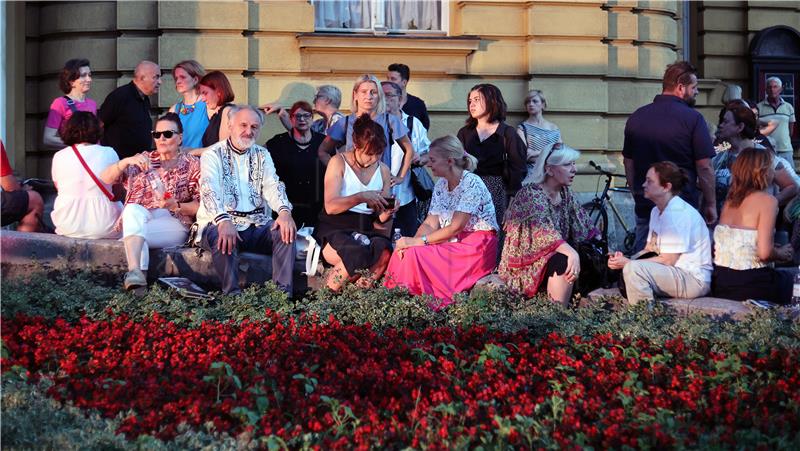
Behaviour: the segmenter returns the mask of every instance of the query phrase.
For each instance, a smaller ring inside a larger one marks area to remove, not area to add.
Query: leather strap
[[[80,162],[83,166],[86,171],[96,184],[109,200],[109,201],[113,202],[114,198],[113,194],[110,193],[96,176],[90,169],[81,155],[78,151],[75,145],[71,145],[72,149]]]

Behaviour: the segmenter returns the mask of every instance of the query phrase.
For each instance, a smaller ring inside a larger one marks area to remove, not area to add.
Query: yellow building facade
[[[315,85],[334,84],[343,91],[342,110],[349,110],[353,79],[361,73],[373,73],[383,80],[389,63],[403,62],[412,68],[408,90],[426,101],[431,117],[430,138],[456,132],[466,119],[466,96],[471,85],[488,82],[499,85],[510,108],[509,123],[515,125],[525,117],[523,101],[528,89],[543,89],[549,106],[545,116],[561,128],[565,143],[582,150],[581,167],[590,159],[619,169],[624,127],[628,115],[660,93],[660,78],[667,64],[686,57],[698,65],[702,79],[698,104],[710,123],[714,123],[726,82],[742,85],[746,93],[751,89],[748,50],[751,40],[761,29],[782,24],[800,30],[800,2],[741,2],[498,0],[440,0],[442,31],[421,33],[327,33],[315,28],[315,2],[300,0],[258,1],[4,2],[2,8],[3,36],[3,136],[17,172],[49,178],[51,151],[42,150],[41,136],[50,101],[58,95],[57,75],[65,60],[82,56],[90,59],[95,81],[90,95],[99,105],[111,90],[130,81],[135,65],[143,58],[158,62],[165,74],[162,90],[153,101],[154,115],[178,101],[169,69],[181,59],[196,59],[209,70],[223,70],[232,82],[237,101],[258,105],[277,100],[285,105],[313,97]],[[273,115],[262,132],[261,142],[282,130]],[[577,191],[594,191],[596,177],[579,177]]]

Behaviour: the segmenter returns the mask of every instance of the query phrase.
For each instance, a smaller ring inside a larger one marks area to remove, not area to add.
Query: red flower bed
[[[249,430],[255,437],[275,435],[294,447],[306,443],[326,448],[426,446],[441,448],[500,440],[520,447],[547,440],[560,447],[624,447],[692,445],[710,430],[733,446],[735,430],[750,429],[771,436],[790,436],[800,429],[800,369],[797,350],[776,349],[766,355],[749,354],[724,355],[710,351],[703,343],[690,348],[678,339],[659,347],[643,341],[618,340],[606,334],[587,340],[554,334],[532,343],[525,334],[500,334],[477,327],[460,331],[443,328],[422,331],[390,330],[380,334],[365,326],[345,326],[333,321],[326,325],[272,315],[268,322],[206,323],[196,329],[183,329],[159,317],[137,324],[122,316],[111,322],[81,321],[75,324],[25,317],[2,321],[2,339],[10,356],[1,362],[6,369],[15,364],[27,368],[32,379],[46,375],[54,380],[50,396],[113,416],[132,409],[119,430],[130,437],[150,433],[166,440],[174,437],[181,422],[196,426],[212,420],[217,429],[235,434]]]

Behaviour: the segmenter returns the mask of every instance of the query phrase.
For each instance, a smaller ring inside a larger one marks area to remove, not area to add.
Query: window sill
[[[415,74],[455,75],[467,73],[467,57],[479,48],[480,38],[475,36],[448,37],[444,36],[395,34],[379,35],[347,33],[325,33],[300,33],[297,37],[302,58],[302,70],[310,72],[345,73],[354,74],[369,72],[383,73],[388,65],[395,62],[402,62],[410,66]]]

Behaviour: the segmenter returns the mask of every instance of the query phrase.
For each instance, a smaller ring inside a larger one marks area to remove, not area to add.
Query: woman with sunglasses
[[[315,227],[323,205],[324,183],[324,175],[325,169],[319,161],[317,150],[326,135],[311,131],[312,117],[312,107],[308,102],[298,101],[292,105],[288,112],[291,128],[289,132],[278,134],[266,142],[265,146],[269,151],[275,166],[276,172],[285,185],[288,198],[293,205],[292,216],[299,227],[306,226]]]
[[[571,298],[573,287],[579,276],[581,262],[575,246],[580,242],[593,238],[599,234],[570,188],[576,174],[575,163],[580,155],[578,151],[561,144],[554,144],[538,158],[532,174],[532,184],[524,186],[517,194],[507,209],[503,226],[506,234],[498,274],[511,289],[530,297],[546,291],[552,300],[567,306]]]
[[[198,182],[200,173],[199,159],[180,150],[183,129],[179,116],[175,113],[167,113],[157,120],[152,134],[157,150],[142,153],[124,159],[106,169],[101,175],[101,179],[107,183],[123,182],[127,189],[127,196],[121,218],[123,237],[129,273],[125,275],[124,288],[131,289],[146,286],[146,278],[143,272],[147,270],[149,259],[149,247],[160,248],[178,245],[186,240],[189,228],[194,221],[199,204]]]

